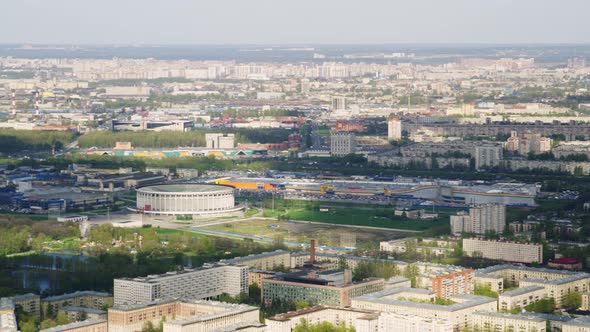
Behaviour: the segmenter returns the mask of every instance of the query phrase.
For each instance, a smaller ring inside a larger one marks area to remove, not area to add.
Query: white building
[[[174,298],[185,298],[202,299],[211,298],[226,293],[234,296],[248,291],[248,267],[240,265],[216,265],[195,269],[188,269],[180,271],[174,271],[159,275],[152,275],[145,277],[114,279],[114,306],[124,305],[145,304],[161,299]]]
[[[209,149],[233,149],[235,146],[235,134],[211,133],[205,133],[206,147]]]
[[[470,239],[463,239],[463,255],[471,257],[480,257],[495,260],[500,260],[513,262],[530,263],[536,262],[543,263],[543,247],[541,244],[512,242],[506,241],[488,240],[472,238]]]
[[[544,287],[538,286],[530,286],[526,287],[519,288],[499,294],[498,300],[499,310],[510,310],[518,308],[521,309],[532,303],[540,300],[546,297],[546,291]]]
[[[470,329],[472,325],[471,314],[477,311],[495,311],[497,307],[496,299],[488,297],[469,294],[454,295],[449,299],[455,303],[448,305],[440,305],[432,303],[422,303],[410,300],[413,296],[407,294],[417,291],[423,292],[423,290],[396,288],[391,288],[379,292],[367,294],[362,296],[353,298],[351,302],[351,307],[366,310],[374,310],[389,313],[395,313],[410,316],[426,318],[435,318],[448,321],[452,324],[454,331],[460,331],[464,329]]]
[[[298,325],[300,325],[303,319],[309,324],[315,324],[327,321],[335,325],[343,323],[348,327],[354,327],[356,332],[386,332],[390,331],[403,332],[449,332],[453,331],[453,325],[448,321],[431,317],[427,318],[411,315],[381,312],[348,308],[340,308],[324,307],[318,306],[282,314],[272,317],[266,319],[266,331],[271,332],[291,332]]]
[[[350,154],[355,153],[356,149],[356,138],[354,133],[348,132],[333,132],[330,137],[331,141],[330,150],[331,154],[335,156],[344,156]]]
[[[401,119],[393,115],[389,117],[388,122],[388,140],[400,140],[402,137],[402,124]]]
[[[468,214],[462,211],[453,216],[450,217],[451,233],[456,236],[460,236],[462,233],[466,233],[482,235],[489,231],[493,231],[499,234],[504,233],[506,222],[506,209],[505,205],[495,204],[486,204],[470,208]]]
[[[505,313],[489,311],[482,311],[472,314],[473,327],[471,331],[508,331],[537,332],[545,332],[547,324],[545,319],[537,316],[527,315],[516,315]]]
[[[494,167],[499,165],[501,160],[503,159],[503,150],[501,146],[475,146],[475,165],[476,169],[481,170],[481,169]]]

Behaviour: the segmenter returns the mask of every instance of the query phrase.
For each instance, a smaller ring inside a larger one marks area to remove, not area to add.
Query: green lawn
[[[364,209],[332,208],[327,212],[323,212],[301,208],[295,208],[289,209],[286,215],[288,219],[330,223],[337,224],[354,225],[415,230],[425,230],[433,226],[448,223],[444,218],[432,221],[412,220],[402,217],[394,216],[394,209],[372,209],[368,210]]]

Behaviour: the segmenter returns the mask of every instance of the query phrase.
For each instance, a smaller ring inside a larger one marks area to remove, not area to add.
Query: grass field
[[[365,230],[360,231],[346,227],[327,225],[263,219],[254,219],[214,225],[205,227],[205,228],[237,234],[244,234],[260,236],[271,238],[280,238],[289,241],[304,243],[308,243],[312,239],[316,239],[319,245],[347,247],[352,246],[367,248],[373,248],[377,246],[379,241],[387,240],[397,238],[404,236],[398,232],[393,231]]]
[[[299,208],[289,210],[286,214],[287,218],[295,220],[300,220],[331,223],[338,224],[354,225],[415,230],[425,230],[433,226],[448,223],[448,219],[442,218],[433,221],[411,220],[404,217],[395,216],[392,209],[373,209],[369,210],[338,208],[331,208],[328,212],[323,212]]]

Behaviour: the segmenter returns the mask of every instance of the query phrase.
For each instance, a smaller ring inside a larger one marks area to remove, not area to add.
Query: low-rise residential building
[[[76,306],[97,309],[101,309],[105,307],[109,307],[113,305],[113,295],[109,293],[90,291],[79,291],[77,292],[54,296],[41,299],[41,305],[43,314],[46,315],[49,306],[52,307],[53,312],[57,312],[61,309],[68,306]]]
[[[472,325],[471,317],[473,312],[480,311],[495,311],[497,306],[497,300],[489,297],[467,294],[455,295],[449,299],[454,303],[447,305],[442,305],[431,303],[426,303],[408,300],[406,294],[401,300],[398,296],[399,294],[412,293],[413,289],[392,288],[358,297],[352,299],[351,306],[353,308],[378,311],[427,318],[434,318],[448,321],[452,324],[454,331],[460,331],[464,329],[470,329]]]
[[[195,331],[202,332],[216,330],[233,331],[241,328],[248,331],[261,330],[261,325],[259,321],[259,308],[241,304],[232,304],[214,301],[194,300],[179,300],[172,299],[153,302],[145,305],[126,306],[122,305],[109,309],[108,318],[109,332],[140,331],[146,322],[150,322],[156,326],[162,322],[165,332],[182,332]],[[254,328],[249,330],[246,328]]]
[[[77,306],[67,306],[60,309],[59,312],[63,312],[68,318],[68,322],[73,322],[80,321],[88,319],[107,319],[107,311],[96,309]]]
[[[353,282],[351,270],[330,270],[321,272],[309,271],[303,271],[284,274],[262,280],[262,300],[270,303],[277,299],[296,302],[301,301],[305,301],[311,304],[318,305],[345,306],[350,305],[350,299],[357,296],[381,290],[384,288],[384,280],[379,278],[371,278],[357,282]]]
[[[17,295],[13,297],[16,307],[22,309],[26,313],[33,314],[39,318],[41,311],[41,300],[40,295],[35,294],[31,293],[27,293],[29,294]]]
[[[472,314],[472,323],[473,325],[471,331],[512,331],[535,332],[547,332],[546,328],[547,324],[545,319],[536,316],[516,315],[507,313],[488,311],[479,311]]]
[[[0,298],[0,332],[17,332],[18,330],[17,322],[15,312],[15,306],[13,298],[5,297],[7,298]]]
[[[262,253],[260,254],[251,255],[224,260],[219,261],[220,264],[232,264],[243,265],[247,266],[251,269],[264,270],[272,270],[279,267],[288,268],[291,264],[291,255],[289,251],[283,250],[277,250],[275,251]]]
[[[46,329],[40,330],[43,332],[109,332],[108,323],[106,319],[89,319],[83,321],[75,322]]]
[[[353,327],[356,332],[385,332],[389,331],[404,332],[420,332],[424,331],[435,332],[449,332],[453,331],[453,327],[451,323],[442,319],[432,318],[427,318],[416,316],[357,309],[351,308],[341,308],[317,306],[277,315],[266,319],[266,331],[279,332],[291,332],[304,320],[309,324],[315,324],[323,322],[329,322],[335,325],[344,324],[348,327]]]
[[[530,286],[526,287],[523,287],[501,293],[498,297],[498,310],[506,310],[521,309],[534,302],[536,302],[546,297],[546,292],[544,287],[538,286]]]

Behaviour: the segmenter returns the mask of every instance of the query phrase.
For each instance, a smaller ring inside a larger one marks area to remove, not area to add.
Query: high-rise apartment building
[[[356,152],[356,138],[354,133],[348,132],[333,132],[330,137],[331,141],[330,150],[331,154],[337,156],[344,156]]]
[[[115,306],[123,305],[146,304],[160,299],[177,298],[208,299],[226,293],[232,295],[237,295],[248,290],[248,267],[241,265],[225,265],[218,264],[196,269],[189,269],[181,271],[174,271],[159,275],[152,275],[145,277],[114,279],[114,302]]]
[[[501,146],[476,146],[475,149],[475,165],[476,169],[480,170],[484,168],[489,168],[493,167],[498,166],[503,158],[503,150]]]
[[[402,137],[402,123],[400,118],[393,115],[389,117],[388,122],[388,140],[400,140]]]
[[[209,149],[233,149],[235,144],[235,134],[210,133],[205,134],[206,146]]]
[[[331,107],[332,111],[345,110],[347,109],[347,100],[345,96],[333,96],[332,99]]]
[[[486,231],[494,231],[499,234],[504,232],[506,221],[506,209],[505,205],[495,204],[486,204],[470,208],[468,213],[462,211],[453,216],[450,217],[451,230],[452,234],[458,236],[462,233],[468,233],[482,235],[486,233]]]

